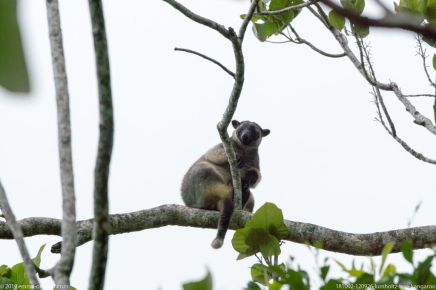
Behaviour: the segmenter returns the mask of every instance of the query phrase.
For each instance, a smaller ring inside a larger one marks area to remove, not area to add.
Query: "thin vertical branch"
[[[54,279],[57,286],[61,286],[70,285],[70,276],[74,264],[75,252],[76,230],[76,216],[75,203],[74,180],[72,154],[70,116],[69,96],[62,36],[60,18],[58,4],[58,0],[47,0],[46,4],[47,8],[47,12],[53,71],[55,85],[57,109],[58,129],[58,140],[60,167],[62,190],[63,217],[62,224],[62,233],[63,243],[60,259],[54,269]]]
[[[99,290],[103,289],[106,269],[108,250],[108,236],[110,232],[110,225],[108,219],[109,212],[108,203],[108,184],[110,164],[113,142],[113,133],[114,129],[113,112],[110,79],[110,69],[107,42],[102,4],[101,0],[88,0],[89,5],[93,34],[98,83],[99,99],[99,135],[98,150],[95,169],[94,200],[94,222],[93,237],[94,241],[92,266],[89,284],[89,290]]]
[[[355,35],[356,42],[361,56],[361,61],[365,75],[368,72],[366,71],[364,58],[365,56],[366,60],[371,75],[370,78],[374,80],[375,83],[377,83],[377,79],[371,61],[369,53],[367,48],[363,42],[362,39]],[[381,107],[390,127],[392,136],[395,138],[396,136],[396,129],[394,124],[385,104],[384,100],[379,88],[375,85],[372,86],[375,91],[377,98],[378,102],[380,103]]]
[[[39,282],[36,276],[35,268],[25,243],[22,229],[20,225],[17,221],[8,201],[5,191],[0,181],[0,208],[10,230],[17,244],[24,263],[25,268],[25,272],[31,283],[35,289],[41,289]]]
[[[436,124],[436,97],[433,104],[434,117],[434,121]],[[436,86],[434,87],[435,89],[435,97],[436,95]]]
[[[236,155],[227,132],[227,129],[236,110],[243,86],[244,80],[245,67],[244,58],[242,50],[242,44],[248,23],[251,19],[258,4],[258,0],[254,0],[251,4],[248,12],[239,30],[239,35],[236,35],[235,31],[231,28],[229,28],[229,32],[230,36],[229,39],[232,43],[236,65],[235,80],[231,93],[228,104],[222,118],[218,124],[217,127],[224,148],[229,161],[232,178],[232,181],[234,193],[234,205],[236,209],[242,209],[242,190],[240,173],[237,164]]]
[[[426,49],[423,47],[422,42],[422,36],[418,35],[416,36],[417,46],[417,52],[420,57],[421,57],[422,61],[423,69],[430,85],[436,88],[436,84],[432,79],[428,70],[427,62],[427,56]]]

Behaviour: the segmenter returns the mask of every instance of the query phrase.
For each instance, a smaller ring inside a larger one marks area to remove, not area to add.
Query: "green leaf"
[[[262,290],[259,285],[252,281],[249,281],[245,289],[243,290]]]
[[[260,41],[264,41],[273,35],[276,35],[282,32],[295,17],[300,13],[301,9],[296,9],[279,15],[263,16],[257,16],[252,18],[253,23],[254,23],[252,28],[255,35]],[[273,11],[281,9],[302,3],[302,0],[271,0],[268,9],[263,1],[259,1],[259,12],[268,11]],[[244,14],[240,17],[246,17]]]
[[[325,281],[327,276],[330,269],[330,266],[328,265],[324,265],[326,266],[322,266],[320,269],[320,275],[323,281]]]
[[[277,32],[277,28],[275,24],[273,22],[269,21],[265,21],[264,23],[254,23],[252,27],[253,32],[256,37],[261,41],[263,42],[264,41]]]
[[[26,66],[20,32],[17,20],[17,6],[15,0],[9,0],[7,1],[0,1],[0,85],[6,89],[13,92],[29,92],[30,88],[28,72]]]
[[[263,20],[263,16],[255,15],[253,15],[251,19],[252,22],[256,22],[262,20]],[[241,19],[245,19],[246,18],[246,14],[241,14],[240,17]]]
[[[406,14],[410,16],[415,18],[411,20],[416,24],[421,24],[424,19],[427,8],[427,0],[400,0],[399,4],[394,3],[394,7],[396,12],[402,14],[400,13]]]
[[[11,270],[11,276],[10,276],[14,283],[18,285],[23,285],[28,286],[26,285],[31,285],[30,282],[25,273],[25,270],[24,263],[20,263],[15,265],[14,265]],[[40,247],[40,248],[35,258],[33,258],[33,262],[38,266],[40,266],[41,260],[41,255],[45,247],[45,244]]]
[[[427,0],[426,3],[425,15],[427,19],[429,22],[434,24],[436,21],[436,0]]]
[[[342,281],[334,279],[330,279],[329,281],[320,288],[320,290],[338,290],[337,285],[343,283]]]
[[[11,279],[4,277],[0,277],[0,287],[1,285],[0,289],[10,289],[12,288],[8,288],[6,287],[11,287],[9,286],[14,284],[14,283]]]
[[[344,28],[345,24],[345,18],[341,15],[332,10],[332,11],[329,12],[328,19],[329,23],[334,27],[340,31]]]
[[[232,239],[233,248],[240,253],[238,259],[242,259],[260,251],[264,257],[274,256],[280,254],[280,240],[288,235],[288,231],[283,221],[283,215],[280,209],[272,203],[267,203],[254,213],[250,221],[248,221],[243,229],[238,229],[235,233]]]
[[[384,247],[382,251],[382,259],[379,270],[379,274],[381,274],[383,270],[388,254],[391,253],[392,250],[394,245],[394,242],[388,242]]]
[[[268,270],[272,273],[276,274],[277,276],[282,277],[286,275],[287,268],[285,264],[283,263],[282,263],[278,265],[273,265],[268,267]]]
[[[201,280],[193,282],[191,282],[183,284],[183,290],[212,290],[213,285],[212,282],[212,277],[209,271],[207,271],[207,273],[205,277]]]
[[[233,236],[232,241],[232,245],[235,250],[241,254],[238,256],[238,260],[252,255],[258,251],[254,248],[255,247],[250,246],[247,242],[249,235],[252,231],[252,229],[246,228],[241,228],[243,229],[238,229]]]
[[[41,261],[41,255],[46,245],[47,244],[43,244],[38,251],[37,255],[36,256],[33,260],[33,261],[39,268]]]
[[[409,240],[407,240],[401,244],[400,248],[403,255],[406,260],[413,265],[413,246],[411,241]],[[435,66],[435,56],[433,56],[433,66]]]
[[[434,54],[432,59],[433,69],[436,70],[436,54]]]
[[[260,251],[264,257],[278,256],[281,252],[280,247],[280,243],[275,237],[271,235],[267,235],[267,238],[264,243],[260,244],[259,249],[260,247]]]
[[[256,211],[253,215],[251,220],[247,222],[246,227],[251,228],[261,228],[267,230],[270,234],[275,236],[276,238],[280,240],[288,236],[288,230],[284,222],[282,211],[275,205],[271,203],[266,203]]]
[[[384,271],[382,276],[385,277],[394,277],[396,274],[396,269],[395,265],[389,264]]]
[[[401,285],[409,285],[413,284],[413,276],[411,274],[405,273],[399,273],[398,275],[397,273],[398,280],[398,284]]]
[[[269,285],[269,281],[271,278],[270,273],[269,275],[268,269],[267,267],[261,264],[257,263],[258,264],[254,264],[251,268],[251,276],[252,280],[257,282],[265,286],[267,286]]]
[[[281,289],[283,285],[277,281],[275,281],[269,286],[268,290],[279,290]]]
[[[417,267],[414,274],[414,279],[417,285],[426,285],[426,284],[431,277],[431,273],[430,271],[434,257],[432,254],[431,256],[427,257],[424,261],[420,262]]]
[[[1,265],[0,268],[0,277],[10,277],[11,269],[6,265]]]
[[[25,270],[24,263],[20,263],[15,265],[11,268],[11,277],[10,277],[14,284],[21,285],[27,285],[25,286],[31,285],[26,275],[25,274]]]
[[[302,271],[295,271],[289,268],[286,277],[286,283],[288,283],[290,287],[290,289],[301,290],[307,290],[310,288],[306,285]]]
[[[375,283],[374,282],[374,276],[368,273],[364,273],[355,281],[354,285],[371,284]],[[360,286],[356,288],[354,289],[364,289],[366,288],[361,288]]]
[[[365,7],[365,0],[340,0],[341,3],[344,8],[354,12],[360,15],[363,11]]]
[[[352,33],[358,37],[360,38],[364,38],[369,35],[369,26],[360,25],[354,24],[353,23],[351,27],[352,29]]]

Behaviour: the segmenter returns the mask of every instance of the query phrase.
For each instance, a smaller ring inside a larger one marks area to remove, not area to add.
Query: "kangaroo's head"
[[[250,148],[256,148],[260,145],[262,138],[270,134],[270,129],[262,129],[256,122],[246,121],[240,122],[236,120],[232,120],[232,125],[235,129],[232,135],[232,139],[240,146],[245,148],[249,147]]]

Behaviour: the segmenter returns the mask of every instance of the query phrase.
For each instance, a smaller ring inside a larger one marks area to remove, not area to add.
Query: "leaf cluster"
[[[0,265],[0,289],[14,289],[13,287],[25,289],[26,288],[22,286],[27,286],[31,287],[31,284],[25,273],[25,268],[24,263],[19,263],[11,267],[6,266],[8,265]],[[40,248],[36,256],[33,260],[34,264],[39,267],[41,262],[41,255],[45,247],[45,244],[40,247]]]

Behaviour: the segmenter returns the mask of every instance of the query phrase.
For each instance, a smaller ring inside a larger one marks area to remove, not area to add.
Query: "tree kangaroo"
[[[183,201],[187,206],[197,208],[220,211],[217,236],[212,243],[212,247],[216,249],[221,247],[234,209],[232,180],[229,163],[222,144],[220,143],[210,149],[193,164],[183,178],[181,190]],[[242,205],[244,210],[252,212],[254,207],[254,200],[249,188],[254,188],[259,182],[261,178],[259,166],[259,161],[258,148],[262,139],[270,133],[270,129],[263,129],[256,123],[248,121],[240,122],[234,119],[231,124],[235,129],[231,138],[232,144],[236,154],[238,166],[240,171],[242,187]]]

